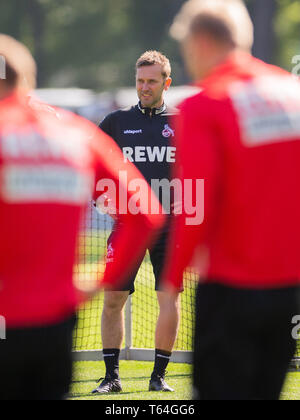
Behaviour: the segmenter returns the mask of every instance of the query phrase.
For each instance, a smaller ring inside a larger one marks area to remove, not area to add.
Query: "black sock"
[[[169,362],[172,354],[173,353],[157,349],[155,351],[155,362],[154,369],[152,374],[152,378],[156,376],[164,376]]]
[[[103,349],[103,355],[106,368],[106,374],[107,378],[108,376],[112,379],[119,379],[119,362],[120,350],[118,349]]]

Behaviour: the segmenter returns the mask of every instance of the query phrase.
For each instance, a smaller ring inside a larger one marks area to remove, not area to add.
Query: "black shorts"
[[[75,325],[75,317],[57,325],[50,326],[42,328],[14,329],[8,329],[6,333],[6,340],[0,340],[0,400],[62,400],[67,396],[72,378],[72,343],[73,329]]]
[[[164,231],[158,235],[158,238],[154,245],[149,249],[150,260],[152,264],[154,277],[155,277],[155,289],[156,291],[160,290],[161,276],[164,265],[165,260],[167,243],[169,234],[169,231]],[[130,291],[130,294],[134,293],[135,289],[134,283],[137,275],[147,250],[146,248],[140,260],[136,266],[131,272],[127,280],[125,280],[123,287],[118,289],[118,291]],[[114,245],[114,239],[115,231],[113,231],[110,236],[107,242],[107,254],[106,263],[108,264],[113,261],[114,257],[113,253]]]
[[[296,351],[296,341],[292,337],[292,318],[299,313],[299,290],[294,288],[263,291],[237,290],[215,284],[199,285],[196,306],[196,321],[194,359],[194,381],[195,399],[212,400],[275,400],[279,398],[280,394],[290,362]]]

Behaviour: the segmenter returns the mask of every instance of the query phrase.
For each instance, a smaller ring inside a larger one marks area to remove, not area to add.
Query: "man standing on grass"
[[[152,180],[170,180],[170,168],[176,161],[176,149],[170,144],[175,134],[169,118],[175,114],[176,110],[169,109],[164,102],[164,94],[169,88],[171,84],[171,68],[169,60],[162,54],[156,51],[147,51],[138,60],[136,64],[136,88],[139,99],[139,103],[129,109],[121,110],[108,115],[100,125],[101,129],[112,137],[123,151],[124,160],[133,162],[150,184]],[[150,257],[155,277],[155,288],[160,309],[155,338],[155,363],[149,386],[149,391],[173,391],[164,380],[167,366],[169,362],[177,334],[179,322],[179,293],[174,294],[171,300],[167,298],[166,293],[160,290],[162,269],[166,252],[166,241],[168,230],[168,226],[161,233],[154,246],[149,249]],[[119,357],[124,335],[124,307],[129,295],[134,292],[134,282],[140,266],[143,260],[143,256],[121,289],[105,290],[102,320],[102,331],[103,353],[106,369],[106,375],[104,380],[94,392],[99,393],[118,392],[122,391],[119,373]],[[112,234],[108,241],[107,265],[115,260],[114,249],[115,236],[120,228],[120,221],[117,217]],[[165,198],[161,196],[161,202]]]
[[[176,292],[182,283],[182,273],[200,246],[208,251],[209,258],[207,273],[201,280],[197,295],[196,333],[194,353],[194,386],[196,399],[231,399],[235,400],[278,399],[297,343],[292,337],[292,318],[299,313],[300,239],[300,200],[299,196],[300,174],[300,83],[283,70],[253,58],[250,54],[253,38],[253,26],[245,6],[241,0],[189,0],[173,23],[172,35],[181,41],[186,63],[194,78],[204,90],[183,103],[176,133],[181,165],[180,179],[203,179],[205,184],[205,219],[203,225],[187,226],[185,213],[176,217],[170,240],[165,277]]]

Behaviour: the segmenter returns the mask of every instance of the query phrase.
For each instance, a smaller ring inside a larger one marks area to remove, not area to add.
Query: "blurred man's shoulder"
[[[173,117],[179,115],[180,111],[179,107],[176,107],[167,105],[166,109],[165,114],[167,117]]]
[[[180,113],[187,110],[192,110],[200,104],[207,101],[208,97],[207,93],[202,90],[196,94],[189,97],[184,100],[179,104],[177,108],[176,108],[178,113]]]
[[[125,108],[121,108],[113,111],[106,116],[105,119],[114,120],[115,120],[125,115],[126,116],[127,114],[134,113],[136,108],[136,106],[129,106]]]
[[[93,123],[85,118],[71,111],[57,107],[50,106],[44,103],[39,103],[35,102],[29,105],[35,113],[39,121],[44,123],[46,127],[56,132],[60,131],[61,134],[70,134],[71,137],[77,135],[80,137],[82,136],[88,139],[94,136],[94,135],[97,130],[97,126]]]

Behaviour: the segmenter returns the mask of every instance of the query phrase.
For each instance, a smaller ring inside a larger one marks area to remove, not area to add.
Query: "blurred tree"
[[[27,0],[26,5],[25,13],[27,14],[32,30],[32,34],[34,45],[34,56],[39,64],[38,81],[37,79],[38,85],[43,85],[46,81],[45,65],[46,61],[46,51],[44,47],[46,31],[45,33],[46,11],[41,1],[37,0]]]
[[[1,13],[0,18],[1,32],[7,33],[24,42],[32,51],[39,64],[39,84],[43,84],[46,80],[45,74],[43,69],[46,58],[46,51],[44,47],[45,33],[45,11],[41,0],[29,0],[25,1],[13,0],[8,1],[2,0],[0,1]]]
[[[251,15],[254,23],[255,33],[253,51],[254,56],[267,62],[270,63],[274,62],[274,55],[276,44],[276,36],[274,30],[274,20],[277,10],[278,4],[277,0],[253,0],[248,2]]]
[[[299,0],[278,0],[279,8],[275,21],[275,29],[278,39],[278,46],[275,57],[276,63],[290,71],[292,70],[295,64],[292,64],[292,60],[294,56],[300,55],[300,4]]]
[[[93,88],[99,90],[106,90],[134,84],[134,64],[139,55],[147,49],[159,49],[171,59],[175,85],[188,82],[178,45],[168,35],[169,28],[175,14],[186,0],[112,0],[84,0],[4,0],[0,0],[0,25],[1,31],[12,35],[30,47],[37,60],[39,69],[39,86],[67,87],[76,85],[85,88]],[[245,0],[254,18],[257,38],[253,52],[258,56],[291,69],[291,60],[293,55],[300,54],[300,41],[298,36],[300,27],[300,0]],[[275,43],[274,27],[278,39]]]
[[[186,0],[157,0],[147,1],[133,0],[131,3],[131,21],[134,29],[131,33],[132,43],[135,43],[138,48],[133,63],[135,63],[138,55],[149,49],[157,49],[161,51],[170,58],[173,70],[172,76],[175,84],[180,84],[188,82],[188,78],[185,72],[180,51],[176,42],[169,37],[169,30],[174,17]]]
[[[29,0],[25,1],[15,0],[0,0],[0,5],[4,13],[0,15],[1,30],[12,35],[26,43],[31,49],[38,63],[39,71],[39,86],[68,86],[77,85],[88,88],[111,89],[134,83],[134,64],[139,55],[147,49],[160,49],[168,55],[174,63],[175,73],[179,83],[186,79],[177,45],[168,36],[168,29],[175,14],[185,0],[155,0],[151,2],[136,0],[88,0],[84,2],[77,0]]]

